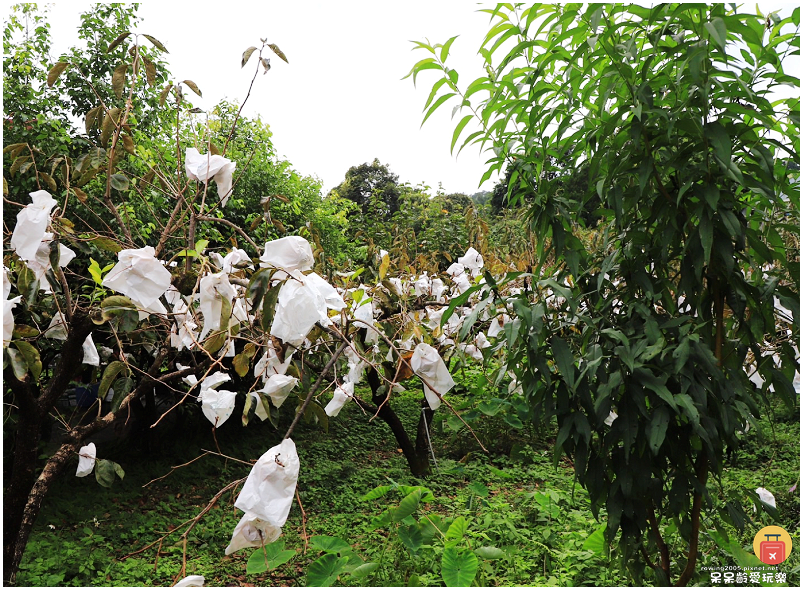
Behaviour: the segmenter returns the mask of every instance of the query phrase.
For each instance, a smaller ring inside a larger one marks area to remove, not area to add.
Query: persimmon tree
[[[28,140],[4,146],[9,178],[4,178],[4,204],[17,213],[4,230],[3,335],[5,425],[12,442],[12,464],[4,492],[4,580],[13,582],[38,513],[54,480],[77,462],[77,477],[93,474],[100,486],[124,477],[124,467],[105,459],[103,447],[88,439],[138,411],[147,426],[157,426],[156,385],[174,410],[182,403],[198,402],[212,429],[223,427],[233,414],[237,398],[244,401],[243,424],[257,417],[278,426],[278,414],[290,406],[293,418],[281,444],[263,454],[247,481],[233,482],[211,499],[210,506],[244,482],[236,504],[245,512],[227,551],[261,546],[280,535],[302,472],[291,435],[300,419],[325,427],[351,399],[390,426],[415,476],[429,473],[430,427],[433,414],[454,382],[441,355],[457,348],[458,313],[445,328],[439,321],[452,296],[463,306],[469,303],[463,293],[479,284],[484,260],[470,248],[444,275],[392,276],[389,253],[380,251],[370,275],[363,268],[343,275],[335,285],[313,271],[324,253],[301,235],[285,235],[266,205],[258,213],[268,228],[266,243],[256,243],[247,230],[225,218],[226,206],[236,197],[237,183],[254,156],[236,162],[226,156],[247,96],[226,133],[211,130],[205,114],[191,106],[184,92],[201,93],[194,81],[170,79],[144,48],[166,51],[159,39],[124,31],[106,46],[103,60],[117,63],[94,78],[77,63],[64,58],[48,70],[46,86],[57,89],[68,72],[83,78],[95,101],[84,115],[86,152],[46,151]],[[99,375],[97,397],[80,421],[68,420],[53,409],[87,367]],[[410,375],[418,375],[424,386],[418,423],[408,429],[392,410],[391,396]],[[173,121],[172,144],[149,143],[135,113],[140,94],[151,107],[154,93],[165,120]],[[264,41],[244,50],[241,67],[253,67],[253,81],[272,67],[267,54],[288,61],[278,46]],[[39,446],[46,421],[58,419],[65,434],[40,470]],[[371,400],[360,400],[354,386],[363,380],[370,388]],[[14,186],[24,181],[36,189],[25,194]],[[207,509],[182,532],[184,540]],[[141,222],[145,211],[158,231]],[[187,121],[199,132],[185,131]]]
[[[452,147],[478,144],[490,153],[485,177],[509,168],[508,195],[526,198],[529,224],[538,241],[539,259],[528,290],[503,300],[505,311],[516,316],[506,330],[507,367],[518,379],[532,415],[557,422],[556,456],[566,454],[574,461],[576,479],[588,490],[596,515],[604,510],[606,540],[619,542],[626,563],[637,577],[648,566],[659,585],[687,585],[694,576],[700,531],[719,527],[720,519],[742,527],[752,502],[762,506],[754,492],[725,489],[712,496],[709,481],[720,474],[726,449],[736,448],[742,429],[778,400],[794,408],[797,383],[800,264],[797,247],[800,188],[797,175],[800,147],[799,79],[791,74],[800,45],[800,8],[791,15],[743,13],[723,5],[525,5],[505,3],[485,10],[492,20],[480,50],[486,75],[465,83],[448,64],[455,37],[442,44],[415,43],[425,55],[409,72],[415,79],[428,69],[438,74],[425,106],[425,117],[449,102],[456,121]],[[590,205],[601,216],[599,247],[589,248],[581,239],[581,212]],[[588,180],[583,189],[564,191],[556,164],[567,157]]]

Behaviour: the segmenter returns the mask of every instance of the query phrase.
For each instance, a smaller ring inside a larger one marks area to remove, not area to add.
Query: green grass
[[[432,542],[412,553],[398,536],[402,523],[373,528],[373,519],[403,498],[396,492],[374,501],[360,500],[372,488],[390,483],[426,486],[435,499],[421,504],[414,514],[421,523],[427,515],[439,515],[446,523],[463,516],[467,526],[460,548],[495,547],[503,551],[499,559],[481,560],[476,582],[485,586],[532,585],[627,585],[634,584],[617,559],[585,548],[586,539],[600,526],[591,513],[586,492],[574,483],[568,461],[553,465],[550,434],[512,430],[499,418],[486,418],[476,424],[476,431],[492,452],[487,457],[464,432],[454,433],[443,418],[436,421],[434,437],[438,468],[431,477],[417,481],[410,474],[388,428],[378,420],[372,422],[352,403],[330,422],[328,434],[302,421],[294,435],[302,465],[298,487],[305,512],[307,534],[340,537],[352,546],[354,559],[379,564],[377,569],[364,578],[342,575],[340,585],[442,585],[441,564],[443,545]],[[121,463],[127,476],[108,490],[99,486],[92,477],[77,479],[71,470],[51,491],[32,535],[18,579],[19,586],[138,586],[171,585],[181,569],[183,552],[180,530],[144,552],[129,556],[197,514],[223,485],[248,473],[248,466],[209,455],[143,488],[146,483],[215,446],[207,422],[193,414],[189,424],[192,437],[163,437],[153,453],[134,449],[135,441],[108,457],[100,447],[98,455]],[[298,552],[294,558],[271,571],[251,576],[245,572],[251,549],[226,557],[223,553],[241,513],[233,509],[233,497],[228,493],[188,535],[186,574],[203,574],[208,585],[306,585],[308,566],[323,553],[312,546],[304,554],[303,519],[296,502],[284,529],[285,546]],[[782,512],[778,523],[795,536],[798,547],[783,568],[790,577],[800,575],[800,492],[789,493],[800,472],[795,444],[800,434],[799,417],[778,416],[761,422],[763,439],[751,431],[714,493],[724,494],[728,489],[766,487],[775,493]],[[253,461],[280,439],[292,412],[286,407],[279,431],[256,420],[244,429],[232,419],[216,433],[223,454]],[[732,565],[734,560],[703,534],[699,566]],[[395,401],[397,411],[408,425],[416,425],[418,395],[411,391]],[[741,533],[726,531],[747,550],[757,529],[772,522],[765,515]],[[708,573],[696,576],[695,583],[709,585]]]

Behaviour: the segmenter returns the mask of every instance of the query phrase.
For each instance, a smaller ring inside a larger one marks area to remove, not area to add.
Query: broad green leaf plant
[[[557,451],[573,459],[576,479],[588,490],[596,515],[604,510],[606,540],[618,539],[630,570],[638,580],[647,567],[657,584],[689,584],[695,571],[700,530],[719,528],[720,519],[742,526],[751,503],[762,506],[753,493],[724,489],[712,497],[708,480],[720,475],[726,450],[737,446],[740,433],[765,408],[777,403],[795,405],[800,313],[798,237],[800,122],[797,69],[800,14],[747,14],[726,5],[524,5],[504,3],[488,9],[490,25],[479,51],[487,75],[466,83],[447,65],[455,37],[443,44],[415,43],[427,55],[410,70],[414,80],[426,69],[438,74],[423,111],[425,120],[446,103],[454,109],[453,151],[475,143],[489,154],[485,177],[510,169],[508,199],[529,202],[528,222],[537,239],[538,259],[528,290],[502,301],[520,324],[508,329],[506,369],[516,375],[533,415],[558,422]],[[581,213],[590,205],[601,218],[599,246],[589,247],[580,239]],[[559,177],[588,173],[587,190],[565,194]]]

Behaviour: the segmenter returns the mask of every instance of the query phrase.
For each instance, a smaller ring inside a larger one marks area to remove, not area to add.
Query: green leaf
[[[233,367],[236,372],[240,377],[244,377],[248,373],[252,356],[242,352],[235,356],[232,362]]]
[[[23,381],[27,375],[28,369],[23,356],[18,350],[9,347],[5,349],[4,353],[8,358],[11,364],[15,376],[19,381]]]
[[[420,527],[415,524],[411,526],[403,526],[398,529],[398,537],[403,544],[412,554],[416,554],[423,544],[423,539]]]
[[[574,358],[566,342],[562,339],[558,337],[553,337],[551,345],[552,347],[553,357],[560,372],[564,378],[567,384],[570,388],[574,387],[574,373],[575,369],[574,362]]]
[[[475,549],[475,554],[479,557],[489,560],[501,559],[501,558],[505,557],[505,552],[497,547],[491,546],[484,546],[479,548]]]
[[[39,330],[33,327],[23,324],[15,324],[12,335],[14,339],[30,338],[34,338],[41,334]]]
[[[375,488],[360,498],[361,501],[368,501],[378,499],[384,496],[394,489],[394,486],[384,485]]]
[[[463,551],[459,553],[455,548],[444,548],[442,559],[442,576],[445,583],[448,587],[469,587],[475,579],[479,565],[477,556],[471,551]]]
[[[441,62],[444,63],[448,57],[450,48],[454,41],[457,39],[458,35],[452,37],[445,42],[441,48],[440,57]]]
[[[101,304],[102,318],[107,321],[114,321],[119,329],[124,332],[129,332],[135,330],[139,321],[139,314],[136,306],[128,297],[117,295],[106,298]]]
[[[227,341],[228,337],[227,331],[213,331],[206,339],[203,343],[203,347],[210,355],[218,352]]]
[[[42,363],[39,352],[32,344],[24,341],[13,341],[13,343],[21,355],[27,367],[27,371],[30,371],[34,381],[38,381],[40,375],[42,370]]]
[[[349,557],[338,557],[334,554],[329,553],[322,556],[315,561],[308,567],[306,584],[311,587],[327,587],[333,585],[336,581],[338,577],[343,571]]]
[[[585,551],[590,551],[599,556],[605,555],[607,548],[605,537],[605,531],[607,527],[607,523],[604,523],[596,529],[584,542],[582,549]]]
[[[657,454],[663,442],[669,425],[670,415],[669,410],[664,406],[660,406],[655,411],[651,420],[646,427],[646,431],[650,448],[653,454]]]
[[[270,330],[274,319],[275,311],[279,296],[281,287],[283,286],[283,282],[270,288],[269,289],[264,296],[262,310],[262,328],[266,331]]]
[[[424,125],[425,121],[445,102],[456,95],[455,93],[447,93],[447,94],[440,96],[429,108],[423,119],[421,126]]]
[[[310,542],[313,547],[321,551],[328,553],[339,553],[351,549],[350,544],[338,537],[322,535],[318,535],[310,537]]]
[[[122,377],[113,382],[114,395],[111,404],[111,412],[116,413],[119,409],[121,403],[133,389],[135,384],[134,380],[129,377]]]
[[[715,150],[717,155],[726,165],[730,165],[731,159],[731,140],[724,126],[716,120],[706,126],[706,136],[709,142]]]
[[[727,30],[725,23],[721,17],[715,17],[710,22],[704,23],[705,29],[707,30],[711,37],[719,48],[724,50],[726,44]]]
[[[264,572],[273,570],[291,560],[296,554],[296,550],[284,550],[284,539],[280,539],[274,542],[258,548],[253,552],[248,560],[246,570],[246,574],[259,574]]]
[[[97,482],[103,487],[110,488],[114,482],[117,475],[120,479],[124,478],[125,473],[119,464],[109,460],[100,459],[96,461],[94,471]]]
[[[503,415],[504,421],[509,425],[514,428],[519,429],[524,429],[524,424],[516,414],[511,414],[507,413]]]
[[[417,489],[409,494],[401,501],[399,505],[392,513],[392,522],[399,522],[416,511],[419,505],[424,492],[420,489]]]
[[[324,432],[328,433],[329,423],[329,417],[322,406],[315,402],[311,402],[308,406],[306,411],[306,415],[315,417],[318,423]]]
[[[511,480],[514,479],[514,475],[493,466],[489,465],[489,469],[494,475],[503,479]]]
[[[123,246],[114,240],[113,239],[101,236],[99,236],[90,240],[92,244],[100,249],[116,254],[123,249]],[[108,268],[113,268],[113,264],[112,266]]]
[[[111,186],[115,189],[119,191],[125,191],[129,190],[129,181],[127,177],[123,174],[113,174],[110,179]]]
[[[489,496],[489,490],[487,486],[482,483],[477,481],[472,481],[468,487],[471,492],[480,497],[485,498]]]
[[[457,297],[452,299],[449,306],[444,312],[440,321],[440,326],[445,325],[457,308],[463,306],[472,294],[483,287],[484,285],[478,284],[470,287],[463,293]]]
[[[126,375],[129,375],[129,370],[123,361],[112,361],[105,369],[100,382],[98,392],[98,398],[102,400],[107,394],[112,384],[120,373],[124,371]]]
[[[463,539],[468,527],[468,522],[463,516],[459,516],[452,522],[445,535],[445,540],[448,541],[459,542]]]
[[[227,331],[229,326],[232,313],[232,300],[222,296],[221,301],[220,324],[220,331]]]
[[[450,150],[452,155],[455,146],[460,135],[464,128],[473,117],[471,113],[462,118],[454,130],[451,142]]]
[[[372,518],[370,525],[370,530],[373,530],[385,528],[392,523],[392,519],[392,515],[391,517],[392,510],[385,510],[380,514]]]
[[[356,579],[360,579],[365,578],[374,572],[378,569],[379,565],[378,563],[369,562],[361,565],[353,570],[351,573]]]
[[[699,413],[691,397],[686,394],[677,394],[674,398],[675,402],[685,410],[684,414],[688,417],[693,426],[698,427],[700,418]]]
[[[20,260],[18,264],[16,285],[18,290],[27,306],[31,306],[35,302],[39,289],[39,282],[36,278],[35,274]]]
[[[649,368],[638,367],[634,372],[633,376],[643,385],[656,393],[662,399],[677,413],[676,398],[672,395],[665,385],[666,375],[659,379],[655,377]]]

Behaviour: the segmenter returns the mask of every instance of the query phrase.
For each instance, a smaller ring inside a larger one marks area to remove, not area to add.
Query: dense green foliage
[[[617,539],[637,580],[648,563],[660,584],[687,584],[695,571],[702,514],[720,528],[723,521],[743,526],[742,512],[756,495],[733,490],[719,498],[708,493],[709,475],[722,473],[724,451],[739,447],[739,431],[760,414],[755,399],[794,407],[800,306],[797,225],[800,186],[789,165],[800,153],[800,105],[797,98],[775,98],[777,87],[798,91],[800,80],[784,70],[783,62],[799,43],[800,8],[789,18],[743,14],[723,6],[659,5],[653,8],[597,5],[531,6],[505,4],[486,10],[494,19],[480,50],[488,74],[461,87],[446,63],[454,38],[441,45],[416,44],[430,54],[411,69],[414,76],[426,69],[441,72],[427,102],[426,117],[450,99],[461,112],[452,140],[492,146],[487,175],[509,165],[509,195],[528,198],[530,228],[540,239],[531,292],[501,302],[519,316],[508,335],[508,369],[517,375],[534,415],[559,420],[556,450],[574,459],[577,479],[588,490],[595,513],[607,510],[607,540]],[[589,247],[581,238],[582,211],[603,216],[601,247]],[[586,180],[564,185],[560,162],[566,153]],[[775,305],[794,311],[791,333],[776,328]],[[665,535],[670,526],[681,533],[686,549]],[[760,385],[748,379],[756,371]]]

